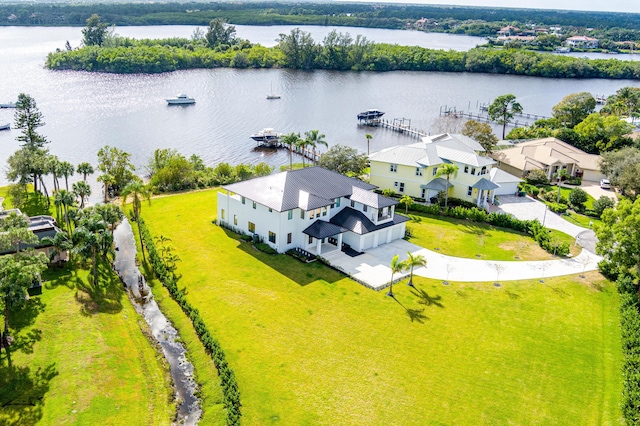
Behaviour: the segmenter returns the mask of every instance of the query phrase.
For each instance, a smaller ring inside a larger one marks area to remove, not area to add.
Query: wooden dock
[[[303,157],[317,165],[320,157],[319,151],[314,154],[312,150],[306,149],[299,147],[294,146],[292,150],[293,153]],[[277,141],[261,141],[257,142],[257,148],[266,149],[285,149],[289,152],[289,145],[285,144],[279,140]]]
[[[424,137],[429,135],[426,131],[416,129],[411,127],[411,120],[403,117],[404,118],[395,118],[392,120],[378,119],[374,119],[361,121],[361,125],[376,127],[381,127],[385,128],[414,137]]]
[[[495,121],[491,120],[486,113],[489,107],[485,104],[480,104],[479,108],[480,112],[476,113],[470,111],[458,110],[454,107],[440,106],[440,115],[449,117],[470,119],[491,124],[495,124]],[[535,121],[541,119],[548,119],[549,117],[533,114],[523,113],[514,114],[515,120],[508,123],[508,126],[514,127],[529,126]]]

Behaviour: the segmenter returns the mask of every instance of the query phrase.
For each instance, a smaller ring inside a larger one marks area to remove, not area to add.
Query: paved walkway
[[[513,280],[534,279],[576,274],[597,269],[597,264],[602,258],[584,250],[575,258],[540,261],[491,261],[453,257],[444,255],[421,247],[403,240],[397,240],[370,250],[356,257],[350,257],[341,252],[336,251],[323,255],[334,266],[376,290],[387,287],[391,278],[390,262],[397,253],[402,261],[407,258],[407,252],[423,255],[427,260],[427,267],[414,269],[414,274],[423,277],[449,281],[468,282],[493,282]],[[408,276],[408,273],[394,275],[394,280],[402,276]]]

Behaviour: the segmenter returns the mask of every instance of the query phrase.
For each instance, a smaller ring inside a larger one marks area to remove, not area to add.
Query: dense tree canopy
[[[475,120],[468,120],[463,127],[462,134],[471,138],[480,143],[487,153],[491,153],[496,147],[498,140],[496,136],[495,136],[491,127],[488,123],[482,123]]]
[[[620,200],[614,208],[605,210],[601,218],[603,223],[595,229],[598,240],[596,247],[598,254],[604,256],[605,260],[615,265],[619,269],[633,273],[638,278],[640,271],[640,197],[634,203],[626,199]]]
[[[82,30],[83,38],[83,44],[86,46],[101,46],[105,41],[108,35],[109,24],[102,22],[100,18],[97,14],[93,14],[87,19],[86,23],[86,27]]]
[[[369,165],[367,154],[360,153],[355,149],[350,147],[339,145],[334,145],[326,153],[322,154],[319,161],[319,165],[330,170],[349,176],[356,177],[363,175]]]
[[[553,117],[559,121],[563,127],[567,127],[572,128],[579,123],[584,120],[587,116],[595,111],[596,101],[592,94],[588,92],[581,92],[565,96],[561,101],[553,107]]]
[[[609,178],[612,184],[620,189],[623,194],[635,197],[640,194],[640,149],[633,147],[626,147],[616,151],[602,153],[601,172]]]
[[[488,114],[490,118],[503,126],[502,138],[504,139],[505,137],[506,126],[517,113],[521,113],[523,110],[522,106],[516,101],[516,96],[512,94],[500,95],[489,105]]]

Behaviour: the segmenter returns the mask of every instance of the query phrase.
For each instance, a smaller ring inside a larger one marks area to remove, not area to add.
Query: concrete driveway
[[[585,181],[583,180],[580,187],[595,199],[597,200],[602,196],[606,196],[611,198],[615,201],[617,200],[614,189],[601,189],[599,182]]]

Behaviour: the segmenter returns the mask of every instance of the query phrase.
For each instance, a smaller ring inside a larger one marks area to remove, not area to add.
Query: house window
[[[308,243],[311,244],[313,243],[313,238],[314,237],[310,236],[308,238]]]
[[[399,192],[402,193],[404,192],[404,183],[400,182],[399,185]]]
[[[473,189],[470,185],[468,188],[467,195],[468,196],[470,197],[472,195]]]
[[[225,210],[223,209],[221,209],[221,217],[223,221],[225,218]]]
[[[327,209],[328,211],[327,207],[322,207],[322,216],[326,216],[327,214]]]
[[[483,166],[479,174],[482,175],[486,174],[487,171],[486,166]]]
[[[287,236],[287,244],[291,244],[292,242],[292,233],[288,233]]]
[[[398,181],[394,182],[394,187],[398,187],[398,182],[396,182]]]
[[[426,190],[427,189],[423,188],[421,190],[421,198],[423,198],[424,199],[426,195]]]
[[[269,243],[270,242],[274,244],[276,243],[276,234],[273,232],[269,231],[268,236]]]
[[[315,210],[316,216],[317,217],[319,218],[321,213],[321,209],[319,208]]]
[[[248,231],[252,233],[255,233],[255,224],[252,222],[248,222]]]
[[[272,208],[268,208],[268,211],[271,212],[273,211]]]
[[[304,219],[305,217],[305,211],[303,210],[301,210],[301,216],[300,214],[301,219]]]
[[[355,208],[355,201],[351,200],[350,202],[350,206],[353,208]]]
[[[293,210],[289,210],[288,213],[288,220],[292,220],[293,214]]]
[[[310,220],[315,218],[315,210],[311,210],[309,213],[309,218]]]
[[[238,220],[237,215],[234,215],[234,225],[237,226],[238,224]]]
[[[472,168],[471,170],[471,174],[474,175],[475,175],[476,169],[477,168]]]
[[[366,205],[363,205],[363,212],[367,212],[367,208],[368,209]]]
[[[254,210],[255,209],[257,208],[257,205],[255,201],[253,201],[252,205]]]
[[[416,167],[416,176],[423,176],[423,172],[421,167]]]
[[[436,167],[435,166],[432,172],[432,176],[435,176],[437,174],[438,168]]]
[[[336,207],[340,207],[341,198],[337,198],[334,200],[335,204]]]
[[[469,167],[470,166],[466,165],[465,164],[464,173],[468,174],[469,172]]]
[[[243,195],[241,198],[241,203],[244,205],[246,201],[245,197]]]
[[[390,172],[395,172],[393,173],[397,172],[398,165],[396,164],[390,164]]]

